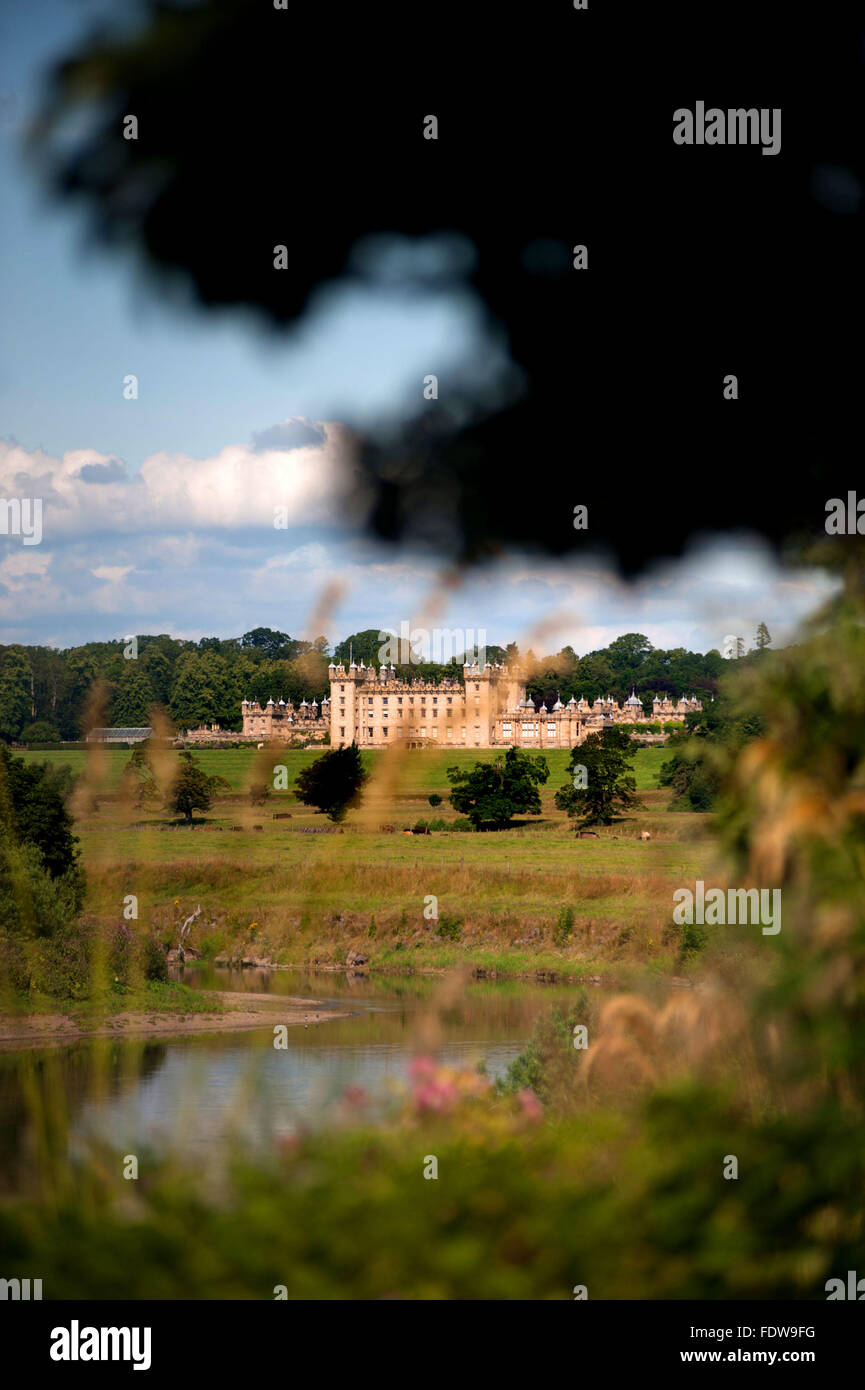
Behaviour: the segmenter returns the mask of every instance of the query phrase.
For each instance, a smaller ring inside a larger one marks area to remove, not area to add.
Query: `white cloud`
[[[325,444],[315,447],[255,452],[250,446],[228,445],[215,456],[199,460],[183,453],[160,452],[145,459],[138,474],[128,478],[118,460],[93,450],[72,450],[59,459],[0,440],[0,495],[43,498],[43,535],[46,542],[103,534],[172,533],[266,527],[273,530],[275,508],[284,507],[289,527],[334,520],[340,474],[350,455],[350,435],[342,425],[327,424]]]
[[[113,584],[117,584],[125,578],[134,568],[133,566],[102,566],[91,570],[91,573],[98,579]]]

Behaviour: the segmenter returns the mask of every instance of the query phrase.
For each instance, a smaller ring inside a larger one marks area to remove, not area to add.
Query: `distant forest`
[[[329,692],[327,669],[330,659],[347,662],[350,649],[358,662],[377,664],[382,641],[378,628],[352,634],[331,648],[325,636],[308,643],[268,628],[257,628],[236,639],[208,637],[196,642],[161,635],[86,644],[62,650],[42,646],[0,645],[0,740],[38,743],[79,740],[94,721],[115,726],[147,726],[155,705],[165,710],[179,731],[214,722],[231,731],[241,729],[240,703],[243,698],[294,702],[320,700]],[[621,702],[634,687],[650,714],[652,697],[656,694],[713,696],[726,661],[716,648],[702,655],[683,649],[655,650],[643,634],[629,633],[615,639],[607,648],[579,656],[567,645],[554,655],[538,656],[530,650],[521,653],[516,644],[486,647],[486,660],[524,663],[528,674],[528,694],[537,701],[611,695]],[[447,675],[462,679],[462,656],[447,665],[423,663],[397,667],[400,677],[434,679]],[[756,648],[768,646],[768,634],[762,624]]]

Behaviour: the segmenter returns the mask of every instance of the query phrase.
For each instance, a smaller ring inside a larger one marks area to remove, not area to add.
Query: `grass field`
[[[654,785],[666,750],[656,746],[637,751],[634,772],[645,805],[592,839],[576,839],[567,818],[554,807],[555,792],[565,781],[569,753],[557,750],[546,755],[551,769],[539,817],[525,817],[509,830],[479,834],[446,829],[427,835],[404,834],[418,819],[455,821],[451,806],[429,807],[428,795],[450,791],[445,769],[491,755],[472,751],[364,755],[373,774],[362,805],[338,827],[295,800],[292,790],[272,793],[264,805],[253,805],[244,788],[274,762],[286,764],[289,784],[318,751],[208,750],[196,755],[205,770],[222,774],[232,786],[192,828],[173,825],[159,807],[137,811],[115,791],[129,750],[103,750],[103,759],[86,768],[84,751],[25,755],[68,765],[81,774],[90,797],[76,797],[77,823],[88,879],[87,911],[105,919],[118,916],[128,893],[139,899],[139,920],[170,936],[177,921],[201,904],[203,914],[193,942],[212,955],[229,950],[290,963],[343,961],[349,948],[363,944],[377,967],[439,968],[464,962],[493,971],[590,974],[613,961],[648,963],[661,970],[678,969],[676,933],[671,933],[672,891],[706,873],[711,846],[703,816],[668,811],[669,792]],[[570,933],[555,930],[569,907],[574,915]],[[438,922],[423,915],[431,895],[437,899]],[[453,938],[440,934],[450,919]]]
[[[448,766],[469,766],[477,760],[493,760],[493,750],[456,750],[450,751],[418,751],[405,761],[404,782],[407,793],[446,793],[448,786],[445,770]],[[206,772],[223,776],[236,791],[248,785],[256,757],[256,749],[251,746],[234,749],[204,749],[195,753],[195,758]],[[635,761],[635,774],[639,790],[655,787],[657,772],[668,755],[664,746],[654,745],[637,750]],[[77,775],[84,771],[88,753],[80,750],[25,752],[17,754],[27,760],[68,767]],[[101,750],[106,762],[105,788],[117,789],[123,769],[130,759],[130,749],[108,747]],[[324,749],[289,750],[278,758],[289,767],[289,781],[293,781],[300,770],[321,755]],[[562,785],[570,758],[570,751],[556,749],[544,753],[551,771],[548,787]],[[372,771],[385,754],[374,751],[362,753],[364,764]]]

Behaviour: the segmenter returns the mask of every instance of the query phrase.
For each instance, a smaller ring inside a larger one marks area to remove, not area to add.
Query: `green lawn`
[[[576,839],[570,822],[555,806],[555,793],[567,780],[568,751],[546,752],[552,775],[541,791],[542,815],[521,817],[507,830],[477,834],[453,829],[457,816],[448,802],[431,809],[428,795],[449,793],[446,769],[495,757],[491,749],[366,753],[365,760],[373,774],[361,804],[339,827],[296,800],[291,788],[299,771],[323,750],[205,750],[196,755],[207,772],[219,772],[231,786],[191,828],[172,823],[158,803],[136,811],[112,792],[129,757],[128,750],[104,750],[104,780],[97,780],[98,759],[85,780],[96,799],[76,799],[77,823],[88,881],[87,911],[110,920],[129,891],[140,898],[141,920],[168,934],[181,917],[202,904],[199,946],[210,933],[214,952],[246,940],[252,922],[258,923],[254,952],[290,962],[338,960],[359,939],[371,944],[379,963],[441,966],[458,958],[480,966],[522,959],[526,969],[585,967],[623,952],[633,960],[672,958],[669,940],[673,888],[705,874],[711,863],[706,816],[668,811],[670,792],[653,785],[667,749],[657,745],[635,751],[635,774],[643,805],[591,838]],[[253,804],[247,790],[252,782],[267,780],[271,764],[280,760],[288,766],[289,791],[272,792],[262,806]],[[458,942],[443,940],[423,914],[429,894],[438,898],[438,912],[460,920]],[[555,926],[567,908],[574,912],[572,936],[560,949],[553,940]],[[84,770],[84,751],[30,754]],[[429,836],[404,834],[420,819],[444,823]]]
[[[400,779],[402,791],[410,795],[438,791],[441,795],[450,790],[445,771],[448,766],[471,766],[474,762],[491,760],[495,750],[458,750],[414,751],[405,757]],[[242,790],[249,784],[258,751],[251,746],[234,749],[203,749],[194,755],[205,771],[223,776],[234,790]],[[638,790],[655,787],[657,770],[668,755],[664,746],[656,745],[636,750],[634,767]],[[83,772],[88,753],[83,750],[62,750],[19,753],[24,759],[70,767],[75,774]],[[111,747],[100,750],[105,756],[107,790],[114,790],[130,757],[130,749]],[[320,755],[324,748],[281,752],[276,760],[286,764],[291,785],[300,770]],[[569,750],[550,750],[544,754],[550,768],[548,787],[563,785],[570,756]],[[372,769],[384,755],[375,751],[363,753],[365,765]]]

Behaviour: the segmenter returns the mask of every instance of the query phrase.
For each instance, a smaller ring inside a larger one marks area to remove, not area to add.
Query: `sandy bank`
[[[349,1016],[351,1012],[330,1009],[317,1000],[286,996],[226,991],[204,991],[225,1007],[225,1013],[190,1014],[163,1012],[118,1012],[93,1025],[82,1023],[64,1014],[0,1016],[0,1051],[70,1042],[90,1037],[176,1036],[272,1027],[278,1024],[306,1027]]]

